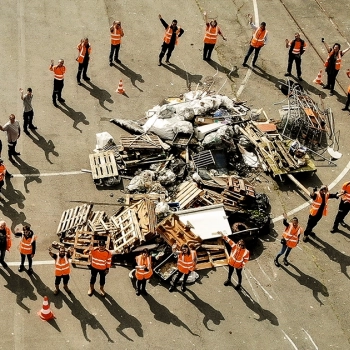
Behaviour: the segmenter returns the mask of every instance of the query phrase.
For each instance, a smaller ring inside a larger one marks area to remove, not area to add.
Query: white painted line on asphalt
[[[248,271],[253,279],[254,279],[259,286],[270,299],[274,300],[274,299],[266,290],[261,284],[253,275],[249,269]]]
[[[270,277],[269,277],[265,271],[264,271],[259,262],[258,258],[254,260],[257,262],[257,263],[260,269],[267,278],[270,282],[271,281]]]
[[[250,278],[248,278],[246,271],[247,271],[251,272],[246,268],[242,271],[244,271],[245,278],[248,282],[250,286],[252,291],[254,294],[256,301],[257,302],[261,301],[259,299],[259,298],[258,294],[254,291],[256,290],[254,289],[250,280]]]
[[[286,333],[282,330],[282,331],[287,339],[288,339],[290,343],[291,343],[295,350],[299,350],[298,349],[294,343]]]
[[[36,265],[53,265],[55,262],[53,258],[52,260],[46,261],[37,261],[33,260],[32,264],[33,266]],[[20,262],[7,262],[7,265],[10,266],[19,266],[20,264]]]
[[[91,175],[90,173],[79,171],[72,171],[68,172],[63,172],[47,173],[43,173],[25,174],[13,174],[14,179],[15,178],[36,177],[41,177],[60,176],[66,176],[73,175],[86,174],[90,174],[91,177]]]
[[[302,328],[302,329],[307,335],[310,340],[314,346],[316,350],[318,350],[318,347],[313,340],[309,334],[306,330]]]

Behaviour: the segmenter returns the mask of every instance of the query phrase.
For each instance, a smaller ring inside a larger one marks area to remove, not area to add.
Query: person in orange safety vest
[[[110,252],[106,248],[106,243],[104,240],[100,240],[97,247],[96,247],[91,250],[87,249],[83,252],[86,253],[90,250],[91,267],[90,265],[91,272],[90,287],[88,291],[88,296],[92,296],[94,289],[94,285],[96,281],[97,275],[98,273],[100,276],[100,293],[103,297],[107,294],[104,290],[105,280],[105,276],[109,273],[109,269],[111,266],[112,256]]]
[[[62,97],[62,92],[64,85],[64,75],[66,71],[66,67],[64,65],[64,61],[63,59],[59,59],[58,64],[54,66],[54,60],[51,60],[51,64],[49,68],[50,70],[54,72],[54,82],[52,98],[54,107],[58,107],[56,100],[56,97],[60,103],[64,103],[65,101]]]
[[[341,189],[340,194],[340,201],[338,211],[336,216],[335,219],[331,233],[334,233],[338,231],[338,225],[340,224],[344,227],[347,225],[345,224],[344,219],[349,212],[350,210],[350,181],[344,183]]]
[[[32,274],[33,273],[32,264],[32,260],[35,254],[36,248],[36,243],[37,237],[27,224],[23,228],[21,239],[19,246],[20,253],[21,257],[21,261],[20,265],[18,269],[19,272],[22,272],[24,269],[25,258],[27,257],[29,270],[28,268],[28,274]]]
[[[124,32],[120,21],[113,21],[113,23],[111,27],[110,26],[111,46],[109,58],[109,62],[110,66],[113,66],[113,58],[116,63],[121,63],[121,62],[118,57],[119,57],[119,54],[122,38],[124,36]]]
[[[87,72],[90,58],[91,50],[91,46],[87,37],[81,40],[81,42],[77,45],[78,53],[77,62],[79,63],[77,77],[77,81],[78,85],[81,85],[81,76],[83,73],[83,79],[90,82],[90,78],[87,76]]]
[[[311,204],[310,212],[306,228],[304,232],[303,242],[307,242],[309,238],[308,235],[315,236],[315,233],[311,231],[315,227],[322,217],[327,215],[328,211],[328,200],[332,198],[337,198],[341,195],[338,192],[334,194],[329,193],[327,185],[322,185],[318,192],[316,186],[310,195],[313,201]]]
[[[289,48],[288,61],[287,74],[286,72],[285,76],[290,76],[291,74],[293,62],[295,61],[297,74],[299,81],[303,80],[301,76],[302,75],[301,66],[301,57],[305,51],[306,47],[306,44],[304,40],[300,38],[300,34],[299,33],[295,33],[295,39],[291,41],[290,42],[287,38],[285,41],[286,45],[286,48]]]
[[[327,76],[327,84],[322,88],[330,90],[330,95],[334,95],[334,90],[336,78],[339,71],[341,67],[342,56],[350,49],[350,46],[344,50],[340,50],[342,46],[338,43],[335,43],[332,48],[325,42],[322,37],[322,41],[328,53],[328,56],[324,64],[326,68]]]
[[[7,226],[5,221],[1,220],[0,223],[0,262],[4,268],[8,267],[7,263],[4,261],[5,257],[5,253],[10,250],[12,244],[11,237],[11,231],[9,227]]]
[[[143,249],[142,253],[136,257],[136,268],[135,266],[136,271],[135,273],[137,281],[136,282],[136,294],[138,297],[141,293],[146,296],[149,294],[146,291],[146,284],[147,280],[149,280],[153,274],[151,257],[147,248],[146,248],[144,249]]]
[[[63,286],[65,290],[68,294],[71,294],[71,290],[68,288],[68,284],[70,277],[70,264],[69,260],[73,252],[73,248],[70,248],[67,252],[64,247],[60,247],[58,255],[53,253],[50,246],[49,251],[50,256],[55,260],[55,289],[53,292],[56,296],[59,292],[59,286],[62,279],[63,279]]]
[[[249,58],[253,51],[255,51],[253,61],[252,63],[254,68],[256,66],[256,62],[259,55],[260,50],[263,46],[267,44],[268,36],[268,32],[266,29],[266,24],[265,22],[261,22],[260,26],[258,28],[252,21],[252,15],[248,13],[249,23],[254,31],[252,37],[248,51],[244,59],[243,66],[247,67],[247,62]]]
[[[239,290],[241,288],[242,280],[242,270],[248,260],[250,256],[250,252],[245,247],[245,243],[243,239],[240,239],[237,244],[221,232],[218,232],[223,235],[223,239],[230,245],[231,249],[228,264],[229,262],[229,268],[228,277],[224,284],[227,287],[231,282],[231,278],[235,268],[238,279],[238,283],[235,287],[236,290]]]
[[[1,190],[4,184],[5,177],[9,177],[12,178],[13,176],[13,175],[9,173],[5,165],[4,164],[3,159],[0,158],[0,192],[1,194]]]
[[[162,24],[166,30],[165,33],[164,37],[161,51],[159,55],[159,64],[157,65],[161,66],[162,64],[162,60],[166,53],[166,59],[165,63],[170,64],[169,60],[173,51],[175,47],[178,43],[178,38],[182,36],[184,32],[184,30],[179,26],[177,26],[177,21],[175,18],[172,22],[170,26],[163,20],[161,15],[159,14],[159,18]]]
[[[344,108],[341,109],[344,111],[349,111],[350,101],[350,86],[349,84],[347,91],[347,100],[345,104]],[[350,78],[350,68],[349,70],[348,68],[346,73],[348,78]]]
[[[299,242],[299,238],[303,231],[299,224],[297,217],[293,217],[292,221],[289,223],[287,220],[287,216],[285,212],[283,215],[284,219],[283,222],[285,229],[282,235],[281,243],[282,245],[281,251],[277,255],[274,260],[275,265],[279,267],[281,266],[278,261],[279,257],[285,254],[283,261],[285,266],[290,265],[287,259],[289,255],[291,250],[296,247]]]
[[[211,59],[211,55],[217,41],[218,34],[222,36],[223,40],[227,40],[221,31],[220,27],[218,27],[217,22],[216,20],[208,21],[207,13],[205,11],[203,14],[205,18],[206,28],[206,32],[204,38],[203,59],[203,60],[208,61],[212,60]]]
[[[177,266],[178,272],[173,282],[172,280],[169,290],[171,292],[174,290],[179,280],[183,275],[183,281],[180,289],[184,292],[186,291],[186,282],[190,273],[195,270],[196,265],[197,261],[197,255],[195,250],[191,250],[187,244],[182,244],[180,251],[175,250],[177,249],[176,242],[172,247],[174,255],[177,255]]]

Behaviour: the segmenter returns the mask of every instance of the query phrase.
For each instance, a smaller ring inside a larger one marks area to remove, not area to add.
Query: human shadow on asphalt
[[[132,315],[128,314],[108,293],[105,297],[98,296],[112,316],[121,324],[116,328],[117,332],[125,338],[130,341],[135,341],[130,338],[124,333],[124,329],[130,328],[134,329],[134,330],[138,337],[143,337],[143,332],[142,325],[138,319]]]
[[[231,70],[221,65],[218,62],[211,60],[206,62],[208,63],[208,64],[219,71],[220,72],[226,75],[230,81],[233,81],[232,77],[240,78],[239,77],[238,70],[238,66],[233,66]]]
[[[212,321],[215,325],[219,325],[221,321],[225,320],[221,312],[212,307],[210,304],[205,302],[199,298],[198,297],[194,292],[189,289],[187,289],[187,291],[181,294],[191,303],[204,315],[203,322],[204,325],[206,329],[210,331],[214,331],[215,330],[209,328],[208,323],[210,321]]]
[[[39,169],[36,168],[31,166],[25,162],[20,158],[17,156],[15,156],[16,162],[12,162],[12,164],[16,167],[17,167],[20,172],[24,177],[24,185],[26,193],[30,192],[28,188],[29,183],[35,181],[39,184],[40,183],[42,183],[42,179],[40,177],[40,173]]]
[[[142,75],[137,73],[133,71],[122,63],[121,63],[118,65],[117,65],[113,63],[113,66],[117,69],[123,74],[130,79],[131,82],[133,86],[137,88],[140,92],[143,92],[143,90],[139,88],[136,84],[136,80],[137,81],[141,83],[144,83],[144,78],[143,80]]]
[[[37,301],[37,297],[34,292],[34,288],[28,280],[13,272],[10,268],[6,268],[6,270],[0,269],[0,273],[7,283],[4,288],[6,288],[16,295],[16,303],[28,313],[30,313],[31,309],[23,303],[24,298],[28,298],[33,301]]]
[[[83,131],[76,126],[80,123],[82,123],[85,125],[89,125],[89,121],[87,120],[85,115],[81,112],[76,112],[73,108],[69,107],[66,103],[61,103],[57,108],[63,112],[66,115],[73,120],[73,128],[77,130],[81,133]]]
[[[107,332],[102,325],[95,316],[85,309],[85,308],[75,296],[74,293],[69,294],[69,297],[62,293],[58,294],[70,309],[72,314],[76,319],[80,321],[81,328],[85,339],[89,342],[91,342],[87,334],[87,328],[88,324],[94,330],[98,329],[102,331],[105,336],[110,343],[114,343]]]
[[[255,301],[248,292],[248,291],[243,288],[237,291],[239,295],[248,308],[250,308],[254,313],[258,314],[259,318],[255,320],[260,322],[266,320],[268,320],[272,325],[276,326],[280,325],[279,324],[277,316],[270,311],[262,308],[260,304]]]
[[[309,240],[310,244],[322,251],[328,256],[331,261],[339,263],[341,270],[342,273],[349,279],[350,279],[350,277],[347,271],[347,267],[350,266],[350,256],[347,255],[342,253],[333,247],[333,246],[326,242],[322,240],[317,236],[316,236],[312,238],[314,239],[313,240]]]
[[[90,95],[95,98],[98,99],[100,106],[104,109],[110,112],[112,111],[105,106],[105,102],[112,104],[114,103],[113,99],[111,98],[111,94],[107,91],[103,89],[102,89],[95,85],[90,81],[86,81],[80,86],[82,87],[88,91],[89,91]]]
[[[186,81],[186,86],[189,91],[190,91],[192,82],[193,83],[197,85],[201,83],[202,75],[195,75],[188,72],[182,69],[176,65],[171,63],[172,64],[163,64],[162,67],[175,74]]]
[[[59,154],[55,149],[55,146],[52,140],[46,141],[46,139],[42,136],[35,130],[31,130],[32,133],[29,133],[27,136],[32,140],[34,144],[41,148],[44,152],[46,160],[51,164],[53,164],[53,162],[48,158],[51,153],[58,158]]]
[[[326,286],[319,281],[313,277],[304,273],[298,268],[294,265],[289,262],[289,266],[294,269],[297,273],[294,273],[289,269],[281,265],[281,268],[288,274],[296,280],[299,284],[304,286],[312,290],[313,296],[319,303],[320,305],[324,305],[320,299],[319,297],[319,293],[320,293],[325,297],[329,297],[329,294]]]
[[[165,306],[159,303],[150,295],[149,295],[145,297],[144,298],[147,303],[148,303],[150,310],[154,315],[154,317],[156,320],[169,325],[172,324],[177,327],[182,327],[188,331],[191,334],[195,336],[200,336],[197,334],[193,333],[189,327],[183,322]]]

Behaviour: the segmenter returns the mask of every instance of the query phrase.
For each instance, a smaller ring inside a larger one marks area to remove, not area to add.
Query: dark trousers
[[[296,69],[298,78],[299,76],[300,78],[302,74],[301,69],[301,55],[289,54],[288,61],[288,66],[287,71],[290,75],[291,74],[292,66],[294,61],[295,61]]]
[[[350,93],[348,93],[347,96],[347,100],[344,108],[348,109],[350,105]]]
[[[120,44],[116,45],[112,45],[111,43],[111,48],[109,58],[109,62],[112,63],[113,59],[113,55],[114,57],[114,61],[118,61],[119,52],[120,48]]]
[[[54,79],[54,84],[52,98],[54,105],[56,102],[56,98],[57,98],[59,102],[62,98],[62,96],[61,96],[64,85],[64,80],[60,80]]]
[[[29,268],[32,268],[32,258],[31,254],[22,254],[21,252],[21,266],[24,266],[25,260],[26,256],[27,257],[28,263]]]
[[[83,79],[86,79],[87,77],[87,72],[89,63],[88,59],[85,63],[85,60],[83,63],[79,63],[77,77],[77,81],[80,82],[82,73],[83,75]]]
[[[5,258],[6,248],[1,248],[0,251],[0,263],[2,264],[6,264],[4,261]]]
[[[337,75],[339,71],[334,69],[328,72],[327,70],[327,85],[331,91],[333,91],[335,86],[335,82]]]
[[[255,51],[253,60],[252,64],[255,65],[256,62],[260,51],[261,47],[256,48],[250,45],[250,46],[246,55],[244,59],[244,62],[242,63],[246,64],[249,58],[253,51]]]
[[[23,121],[24,119],[23,127],[24,131],[28,131],[28,127],[31,128],[35,127],[34,126],[32,122],[33,120],[34,112],[32,109],[31,111],[25,112],[23,114]]]
[[[170,61],[169,60],[173,51],[175,47],[174,45],[167,44],[164,42],[163,42],[161,51],[159,55],[159,61],[160,63],[166,53],[166,61]]]
[[[278,259],[278,258],[284,254],[285,254],[284,260],[285,259],[286,261],[288,257],[292,248],[288,247],[285,243],[284,245],[282,245],[281,251],[277,254],[276,259],[277,261]]]
[[[64,275],[60,276],[55,276],[55,285],[59,285],[61,281],[62,278],[63,280],[63,284],[66,285],[67,285],[70,278],[70,275]]]
[[[339,223],[343,221],[347,214],[349,213],[350,209],[350,203],[346,202],[345,203],[342,199],[339,204],[339,206],[337,214],[334,221],[333,228],[338,228]]]
[[[189,273],[187,274],[181,273],[183,272],[178,271],[176,276],[174,280],[174,281],[171,282],[171,286],[172,285],[175,287],[182,276],[184,276],[182,284],[185,285],[189,275]]]
[[[17,155],[15,154],[17,153],[15,149],[17,142],[18,141],[13,141],[15,142],[8,142],[8,154],[9,158],[12,158],[13,155]]]
[[[238,279],[238,284],[241,284],[242,282],[242,269],[240,269],[236,268],[236,271]],[[228,280],[231,280],[231,278],[235,268],[233,266],[229,265],[228,266],[229,270],[228,275]]]
[[[142,279],[144,280],[138,280],[136,281],[136,285],[138,292],[143,292],[145,291],[147,279]]]
[[[91,266],[91,275],[90,284],[95,284],[97,278],[97,274],[101,275],[100,276],[100,286],[104,286],[105,284],[105,282],[106,270],[102,270],[96,269]]]
[[[310,215],[309,216],[306,228],[304,232],[304,235],[305,237],[309,235],[312,231],[315,226],[316,228],[316,226],[322,217],[322,213],[318,213],[314,216]]]
[[[204,43],[203,56],[203,60],[209,60],[211,59],[211,55],[213,50],[215,46],[215,44],[212,44]]]

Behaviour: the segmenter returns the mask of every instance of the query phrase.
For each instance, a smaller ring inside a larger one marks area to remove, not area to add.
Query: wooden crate
[[[102,152],[91,154],[89,156],[90,163],[92,172],[92,176],[94,180],[102,179],[112,177],[119,177],[119,175],[115,158],[113,151],[105,151],[107,152]]]
[[[139,224],[140,230],[145,238],[145,240],[150,240],[155,236],[156,232],[157,219],[156,217],[155,210],[156,204],[148,198],[146,198],[137,202],[129,208],[136,210],[135,211]]]
[[[196,198],[204,193],[204,191],[199,188],[195,182],[188,181],[183,183],[178,187],[178,191],[175,199],[174,202],[179,202],[179,206],[181,210],[182,209],[189,207]]]
[[[196,270],[200,270],[228,265],[229,254],[221,238],[220,237],[217,241],[211,244],[212,248],[210,249],[205,249],[201,247],[197,252],[197,261]],[[214,247],[218,247],[215,250]]]
[[[122,147],[126,150],[144,150],[142,151],[149,150],[147,151],[154,150],[163,150],[162,144],[158,136],[154,135],[142,134],[143,135],[133,136],[120,137]]]

